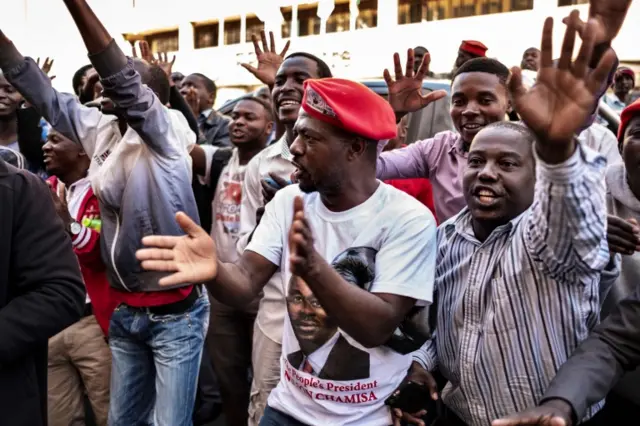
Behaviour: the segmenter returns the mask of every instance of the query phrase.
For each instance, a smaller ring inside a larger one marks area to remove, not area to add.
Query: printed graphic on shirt
[[[217,205],[216,216],[216,220],[222,224],[225,233],[230,234],[235,238],[239,234],[240,220],[240,210],[242,198],[242,181],[243,173],[234,173],[226,180],[222,182],[222,187],[220,201]]]
[[[377,385],[377,381],[366,381],[344,386],[333,381],[352,381],[369,379],[371,367],[370,353],[351,344],[338,327],[336,322],[323,308],[309,287],[300,277],[291,276],[287,297],[287,309],[293,332],[300,349],[286,355],[285,377],[306,393],[310,398],[328,400],[347,403],[360,403],[376,399],[375,389]],[[374,278],[376,249],[367,247],[348,248],[336,257],[332,263],[333,268],[346,280],[368,291]],[[322,380],[303,378],[298,371],[302,372]]]

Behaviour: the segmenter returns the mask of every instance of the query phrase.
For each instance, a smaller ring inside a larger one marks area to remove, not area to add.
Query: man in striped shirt
[[[571,59],[579,17],[574,12],[569,20],[560,62],[555,67],[552,58],[552,19],[548,18],[543,31],[541,68],[536,86],[528,91],[522,86],[521,70],[514,68],[510,88],[516,109],[530,130],[513,123],[496,123],[480,131],[471,145],[463,178],[463,191],[468,207],[439,227],[435,294],[438,304],[436,336],[414,355],[414,360],[430,372],[438,367],[449,382],[443,392],[447,424],[488,425],[493,419],[536,404],[558,369],[598,321],[600,274],[608,261],[604,175],[605,159],[577,143],[574,135],[588,117],[598,90],[616,58],[611,50],[601,58],[595,71],[586,73],[594,46],[593,32],[589,30],[575,63]]]

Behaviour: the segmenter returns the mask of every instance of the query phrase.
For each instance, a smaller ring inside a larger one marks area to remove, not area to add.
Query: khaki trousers
[[[103,334],[94,316],[90,315],[85,317],[56,335],[49,340],[48,368],[48,420],[49,426],[85,426],[84,396],[86,392],[91,404],[98,426],[106,426],[109,406],[109,389],[111,370],[111,352]]]
[[[260,329],[256,322],[253,333],[253,349],[252,353],[253,375],[253,380],[251,385],[249,409],[249,426],[258,426],[265,410],[270,392],[276,387],[280,379],[280,361],[282,348],[280,344],[267,337]]]

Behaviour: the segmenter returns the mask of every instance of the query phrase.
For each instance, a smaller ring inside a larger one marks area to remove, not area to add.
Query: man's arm
[[[132,60],[128,59],[118,46],[88,5],[85,0],[64,0],[78,28],[88,50],[90,60],[100,77],[102,82],[104,95],[112,100],[127,122],[151,148],[160,154],[167,157],[181,154],[175,145],[177,141],[183,140],[183,136],[179,134],[180,130],[173,127],[168,109],[162,105],[151,89],[142,84],[140,75],[134,70]]]
[[[424,207],[424,214],[407,214],[414,217],[403,217],[401,225],[392,226],[375,258],[375,279],[369,291],[363,289],[345,280],[331,265],[315,252],[312,240],[309,249],[301,248],[297,243],[301,234],[310,235],[310,231],[302,231],[300,213],[302,209],[302,199],[296,199],[296,211],[289,238],[289,246],[291,253],[292,273],[300,276],[309,286],[327,314],[334,318],[339,327],[365,347],[376,347],[385,344],[417,300],[431,302],[435,268],[436,229],[434,220]],[[309,267],[296,272],[297,254],[308,250],[313,250],[308,263]]]
[[[429,178],[432,166],[429,162],[436,150],[434,146],[437,142],[435,138],[425,140],[416,142],[403,148],[381,153],[378,158],[376,168],[376,177],[381,180],[395,179],[422,178]]]
[[[8,285],[13,298],[0,312],[0,365],[9,364],[27,355],[33,348],[46,342],[51,337],[80,319],[84,307],[85,291],[77,260],[62,224],[55,211],[48,188],[37,177],[26,172],[21,172],[14,177],[13,198],[2,208],[13,208],[13,234],[4,240],[11,248],[11,268]]]
[[[83,107],[73,95],[58,92],[52,87],[50,79],[31,58],[24,58],[9,39],[0,30],[0,67],[7,79],[23,96],[47,121],[51,126],[76,143],[81,143],[88,155],[93,155],[96,137],[99,130],[98,126],[103,116],[99,109]]]
[[[626,371],[632,370],[640,365],[640,288],[632,297],[622,300],[617,309],[600,324],[594,330],[587,340],[583,341],[570,358],[560,369],[550,385],[543,398],[543,402],[553,399],[563,399],[571,404],[578,419],[583,418],[589,406],[603,399]]]
[[[260,174],[259,169],[261,160],[260,156],[255,156],[248,164],[245,173],[243,184],[241,209],[240,212],[240,242],[244,236],[253,232],[257,224],[256,211],[263,206],[263,202],[261,193]]]
[[[198,125],[197,120],[188,104],[175,85],[172,85],[170,89],[170,104],[172,108],[179,111],[183,114],[189,125],[189,127],[197,136],[199,133],[199,129]]]
[[[545,265],[552,277],[562,277],[566,278],[565,274],[589,274],[594,271],[601,271],[609,261],[609,256],[606,235],[606,211],[604,173],[606,163],[605,159],[596,153],[579,145],[571,157],[559,164],[546,164],[542,158],[537,158],[537,175],[534,200],[527,222],[525,239],[529,253]],[[558,232],[552,230],[564,230]]]
[[[412,353],[413,361],[419,363],[426,371],[432,372],[436,369],[437,365],[437,352],[435,338],[435,333],[430,339],[425,342],[423,346],[416,351]]]

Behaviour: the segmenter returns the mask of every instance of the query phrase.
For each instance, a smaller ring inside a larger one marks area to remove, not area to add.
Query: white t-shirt
[[[239,161],[238,150],[234,149],[231,157],[228,163],[222,170],[216,187],[214,199],[212,203],[212,210],[214,217],[211,235],[216,244],[218,256],[221,261],[233,263],[238,259],[238,253],[236,247],[239,236],[240,228],[240,217],[243,192],[243,184],[246,165],[240,165]]]
[[[287,313],[283,333],[280,383],[269,395],[268,405],[308,425],[350,425],[387,426],[392,424],[390,412],[384,402],[403,380],[412,361],[410,355],[402,355],[384,346],[371,349],[365,348],[336,326],[335,322],[327,315],[304,282],[291,275],[287,238],[293,215],[294,196],[303,195],[305,215],[313,232],[316,250],[349,281],[375,293],[387,293],[410,297],[422,304],[432,301],[436,244],[436,222],[427,208],[410,196],[381,182],[375,193],[365,202],[345,212],[331,212],[323,204],[318,193],[303,194],[297,185],[291,185],[279,191],[266,208],[265,213],[247,248],[263,256],[281,269],[287,289]]]

